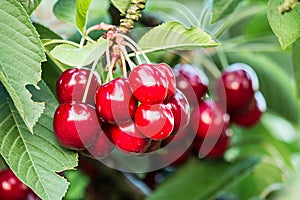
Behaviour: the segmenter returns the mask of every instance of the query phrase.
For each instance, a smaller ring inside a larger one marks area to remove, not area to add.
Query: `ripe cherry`
[[[218,141],[212,140],[205,140],[198,137],[196,137],[193,143],[193,147],[195,151],[196,154],[202,158],[218,158],[222,157],[228,148],[229,148],[231,139],[230,134],[231,129],[226,129],[225,132],[223,132],[217,140]]]
[[[255,91],[258,90],[258,79],[255,73],[251,67],[245,64],[241,63],[236,63],[229,66],[226,70],[222,72],[221,78],[218,80],[217,85],[216,93],[218,100],[221,104],[226,105],[229,113],[237,111],[247,106],[253,98]]]
[[[7,169],[4,170],[0,172],[0,199],[6,200],[13,199],[25,199],[29,190],[29,188],[18,179],[12,171],[13,170]]]
[[[189,102],[191,107],[197,106],[199,104],[198,103],[207,91],[208,87],[208,79],[204,72],[189,64],[178,64],[177,66],[176,64],[174,71],[176,79],[176,85],[179,90],[183,92],[184,96],[185,95]]]
[[[86,150],[83,152],[88,154],[92,157],[97,159],[101,159],[106,157],[110,154],[114,147],[113,143],[110,140],[107,136],[109,134],[108,131],[109,130],[104,129],[103,130],[93,142],[90,146],[88,146]]]
[[[153,104],[162,103],[165,99],[167,94],[168,88],[168,82],[165,73],[154,65],[152,64],[142,64],[133,69],[129,75],[129,84],[132,91],[134,95],[140,102],[149,104]]]
[[[223,131],[223,130],[229,126],[229,115],[223,111],[223,110],[215,101],[211,100],[206,100],[204,101],[199,103],[198,107],[196,107],[193,111],[191,115],[191,128],[196,132],[198,137],[202,138],[209,137],[219,137]]]
[[[168,65],[164,63],[158,63],[160,64],[156,64],[155,67],[156,67],[165,73],[168,83],[168,89],[166,99],[170,99],[171,98],[175,95],[176,91],[176,82],[175,75],[171,67]]]
[[[115,123],[121,125],[131,121],[134,115],[137,108],[137,101],[133,95],[130,89],[128,79],[124,78],[117,78],[99,87],[97,91],[95,100],[96,102],[96,109],[98,113],[105,121],[113,124]]]
[[[53,125],[55,134],[59,143],[63,146],[67,148],[74,149],[82,149],[90,144],[96,137],[100,133],[101,129],[100,122],[97,115],[95,109],[91,105],[83,103],[75,102],[64,103],[59,105],[55,112]]]
[[[174,96],[169,100],[167,104],[171,109],[174,116],[174,128],[172,134],[176,134],[179,131],[185,128],[189,124],[190,114],[190,109],[189,104],[186,98],[183,93],[179,90],[177,90]]]
[[[111,138],[112,142],[116,145],[116,147],[123,151],[128,152],[138,153],[142,153],[146,151],[150,144],[150,140],[142,135],[133,122],[120,126],[116,125],[112,125],[110,129]]]
[[[255,125],[260,119],[262,115],[266,110],[266,103],[264,97],[261,92],[257,91],[254,95],[254,97],[248,106],[243,110],[242,110],[239,112],[232,113],[230,116],[231,121],[241,126],[248,127]]]
[[[83,68],[80,69],[76,68],[70,68],[62,73],[59,77],[56,83],[56,90],[58,101],[61,103],[63,103],[71,101],[77,101],[81,102],[84,95],[84,93],[88,80],[89,75],[91,71],[89,70],[91,69]],[[99,79],[98,75],[94,71],[91,81],[86,100],[86,102],[93,105],[94,103],[94,95],[99,85]]]
[[[137,126],[137,127],[141,132],[144,135],[154,140],[159,140],[167,138],[172,132],[174,127],[174,117],[170,107],[166,105],[162,104],[156,104],[152,105],[146,104],[141,104],[136,111],[135,118],[135,122]]]

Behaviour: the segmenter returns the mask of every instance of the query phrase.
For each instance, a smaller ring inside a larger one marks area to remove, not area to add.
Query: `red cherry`
[[[93,142],[90,146],[88,146],[84,153],[86,153],[92,157],[97,159],[101,159],[104,158],[110,154],[114,147],[113,143],[110,140],[107,136],[109,134],[108,131],[108,130],[103,129],[103,130]]]
[[[61,104],[57,109],[54,116],[54,120],[53,125],[55,134],[59,143],[63,146],[67,148],[74,149],[82,149],[90,144],[100,132],[101,130],[100,122],[97,115],[95,109],[91,105],[77,102],[69,102]]]
[[[12,171],[13,170],[7,169],[4,170],[0,172],[0,199],[6,200],[13,199],[25,199],[29,190],[29,188],[18,179]]]
[[[29,200],[40,200],[40,199],[31,189],[27,194],[26,198],[24,199]]]
[[[266,102],[264,97],[261,92],[257,91],[254,95],[254,97],[248,106],[243,110],[239,112],[233,113],[230,116],[231,121],[237,124],[245,127],[249,127],[255,125],[260,119],[262,115],[266,110]]]
[[[201,157],[212,158],[217,158],[222,157],[230,145],[230,138],[231,140],[230,134],[227,133],[231,131],[232,130],[228,129],[226,131],[221,134],[217,141],[207,140],[206,139],[204,140],[200,138],[196,137],[193,143],[193,147],[195,150],[197,155],[200,155]]]
[[[132,94],[129,85],[128,79],[124,78],[117,78],[99,87],[97,91],[95,100],[96,102],[96,109],[98,113],[105,121],[113,124],[115,123],[121,125],[131,121],[134,115],[137,108],[137,101]]]
[[[190,106],[196,106],[199,104],[198,103],[207,91],[208,87],[208,79],[204,72],[189,64],[178,64],[177,66],[176,64],[174,71],[176,79],[176,85],[179,90],[182,91],[188,100],[190,104]]]
[[[210,100],[206,100],[204,101],[199,103],[198,107],[196,107],[193,111],[191,115],[191,127],[193,131],[197,132],[197,136],[201,138],[209,137],[213,137],[215,138],[220,136],[224,129],[228,127],[229,125],[229,118],[228,114],[224,112],[221,108],[215,101]]]
[[[142,64],[133,69],[129,75],[129,84],[132,91],[134,95],[140,102],[149,104],[153,104],[162,103],[165,99],[167,94],[168,86],[168,82],[166,76],[166,75],[163,71],[156,67],[152,64]]]
[[[157,68],[165,73],[168,83],[168,89],[166,99],[170,99],[171,98],[175,95],[176,91],[176,82],[175,75],[171,67],[168,65],[164,63],[158,63],[160,64],[156,64],[155,67],[157,67]]]
[[[171,109],[174,116],[174,128],[172,134],[176,134],[178,131],[184,129],[189,124],[190,114],[190,109],[189,104],[186,98],[182,92],[178,90],[177,90],[174,96],[168,101],[167,106],[169,106]]]
[[[59,77],[56,83],[56,90],[58,101],[61,103],[63,103],[71,101],[77,101],[81,102],[84,95],[84,93],[88,80],[89,75],[91,71],[89,70],[91,69],[83,68],[80,69],[76,68],[70,68],[62,73]],[[98,75],[94,71],[91,81],[86,100],[86,102],[93,105],[94,103],[94,95],[99,85],[99,79]]]
[[[134,123],[131,122],[123,126],[112,125],[110,129],[111,138],[112,142],[116,145],[116,147],[123,151],[128,152],[141,153],[146,151],[149,146],[150,142],[150,140],[142,135],[136,127]]]
[[[224,105],[226,105],[229,113],[239,111],[237,110],[242,109],[248,105],[251,101],[253,99],[254,93],[258,88],[258,81],[257,77],[255,73],[251,67],[245,64],[241,63],[237,63],[229,66],[226,70],[222,72],[221,78],[218,80],[217,85],[216,95],[217,95],[219,101]]]
[[[159,140],[167,138],[172,132],[174,127],[174,118],[173,114],[171,110],[167,105],[161,104],[156,104],[152,105],[146,104],[141,104],[136,111],[135,118],[135,122],[137,126],[137,127],[141,132],[141,133],[149,138],[156,140]]]

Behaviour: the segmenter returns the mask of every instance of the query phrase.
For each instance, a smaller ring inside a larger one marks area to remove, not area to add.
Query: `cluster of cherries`
[[[92,74],[90,82],[90,86],[86,92],[86,87],[91,70],[83,68],[74,68],[64,71],[58,79],[56,87],[57,91],[57,96],[60,104],[56,110],[54,117],[54,131],[59,142],[64,147],[76,150],[80,150],[96,158],[102,158],[109,154],[115,145],[120,151],[136,153],[152,152],[160,148],[162,141],[175,134],[188,125],[190,114],[189,104],[183,93],[176,89],[176,80],[173,70],[166,64],[162,63],[160,64],[142,64],[134,68],[130,73],[128,78],[116,78],[107,83],[100,85],[96,73]],[[85,95],[85,101],[82,100]]]
[[[39,198],[33,191],[19,180],[12,171],[11,169],[5,169],[1,171],[0,172],[0,199],[7,200],[38,200]]]

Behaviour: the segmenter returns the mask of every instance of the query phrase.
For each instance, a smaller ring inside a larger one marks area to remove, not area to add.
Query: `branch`
[[[296,7],[296,6],[300,1],[300,0],[285,0],[283,4],[282,4],[278,7],[278,11],[282,16],[285,13],[290,11]]]

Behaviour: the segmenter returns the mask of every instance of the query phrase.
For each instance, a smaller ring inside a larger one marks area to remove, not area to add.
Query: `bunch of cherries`
[[[91,70],[83,68],[74,68],[64,71],[58,79],[56,87],[57,91],[57,96],[60,104],[56,110],[53,123],[55,134],[60,144],[65,147],[76,150],[82,150],[96,158],[100,158],[104,157],[110,153],[114,146],[124,152],[138,153],[151,152],[160,148],[162,140],[174,135],[179,131],[187,126],[189,121],[190,111],[189,103],[183,93],[176,89],[176,81],[174,73],[167,64],[162,63],[160,64],[141,64],[133,69],[130,73],[128,78],[117,78],[100,86],[98,77],[95,72],[92,76],[88,90],[86,92],[86,87]]]

